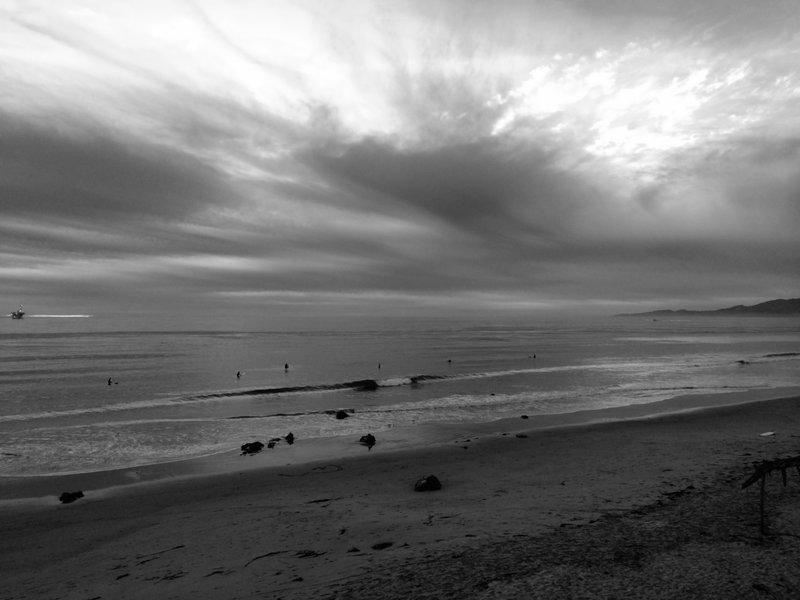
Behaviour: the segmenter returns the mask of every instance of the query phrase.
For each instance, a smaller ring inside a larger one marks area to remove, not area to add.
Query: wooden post
[[[795,467],[800,475],[800,455],[788,458],[778,459],[771,461],[764,461],[757,465],[754,472],[742,485],[743,489],[748,487],[754,483],[760,480],[760,526],[762,535],[766,534],[765,513],[765,481],[768,474],[775,470],[781,470],[783,485],[786,486],[787,482],[787,469],[791,467]]]

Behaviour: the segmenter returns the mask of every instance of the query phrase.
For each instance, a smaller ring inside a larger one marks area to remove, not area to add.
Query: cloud
[[[775,291],[796,285],[800,120],[795,109],[800,93],[795,64],[800,41],[793,32],[800,10],[776,0],[765,9],[745,2],[521,2],[337,3],[336,11],[318,2],[166,2],[137,4],[87,1],[77,6],[31,2],[0,7],[0,66],[5,78],[0,104],[0,251],[2,276],[18,294],[148,305],[155,298],[181,305],[233,302],[252,308],[260,303],[346,308],[418,306],[436,312],[451,306],[525,309],[583,300],[601,304],[625,298],[752,296],[752,288]]]

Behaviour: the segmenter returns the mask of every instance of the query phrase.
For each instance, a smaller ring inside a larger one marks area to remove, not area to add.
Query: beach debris
[[[60,502],[66,504],[71,503],[79,499],[84,497],[83,491],[76,491],[74,492],[63,492],[59,497]]]
[[[518,433],[514,435],[516,436],[514,437],[522,439],[523,438],[528,438],[528,435],[524,433]]]
[[[273,551],[255,557],[249,560],[244,566],[245,567],[249,566],[249,565],[258,560],[287,552],[286,550],[281,550],[277,551]]]
[[[774,431],[768,431],[760,434],[758,435],[761,437],[768,437],[773,436],[777,433]]]
[[[229,575],[235,572],[234,570],[229,569],[225,569],[219,568],[221,569],[216,569],[207,574],[203,576],[205,578],[217,575]]]
[[[528,419],[529,417],[528,415],[524,414],[519,418],[524,419]]]
[[[136,557],[137,561],[136,565],[139,566],[155,560],[161,557],[163,554],[177,550],[185,548],[185,544],[182,544],[169,548],[146,554],[138,555]]]
[[[284,438],[287,443],[287,444],[291,445],[294,443],[295,437],[292,432],[289,432]]]
[[[441,489],[442,485],[438,478],[434,475],[430,475],[423,477],[416,482],[414,487],[414,491],[420,492],[427,491],[436,491]]]
[[[340,420],[348,418],[350,416],[345,410],[341,410],[341,409],[336,411],[335,415],[336,419]]]
[[[259,441],[245,443],[241,447],[241,455],[251,455],[259,453],[264,447],[263,443]]]
[[[375,544],[370,547],[375,550],[382,550],[392,546],[394,542],[383,542]]]
[[[322,498],[309,501],[307,502],[310,503],[327,503],[332,502],[332,501],[341,499],[341,497],[336,497],[338,498]]]
[[[743,490],[760,480],[760,530],[762,534],[766,533],[765,516],[765,483],[766,477],[774,471],[781,471],[783,487],[787,486],[787,470],[793,467],[797,470],[798,475],[800,475],[800,455],[797,456],[773,460],[771,461],[763,461],[755,466],[755,471],[742,485]]]
[[[366,435],[360,437],[359,443],[368,447],[369,451],[376,443],[376,437],[370,433]]]

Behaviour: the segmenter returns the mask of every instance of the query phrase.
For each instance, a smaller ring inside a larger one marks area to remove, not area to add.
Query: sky
[[[249,315],[284,324],[308,318],[533,316],[558,311],[598,314],[661,308],[714,308],[800,295],[800,2],[793,0],[336,0],[137,0],[0,0],[0,301],[10,312],[22,301],[30,313]]]

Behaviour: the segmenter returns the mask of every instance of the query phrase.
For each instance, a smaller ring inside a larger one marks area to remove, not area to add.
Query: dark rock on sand
[[[59,499],[61,503],[68,504],[66,503],[71,503],[85,496],[82,491],[77,491],[75,492],[64,492],[60,495]]]
[[[429,491],[434,491],[442,489],[441,483],[435,475],[429,475],[420,479],[415,483],[414,490],[418,492]]]
[[[337,410],[335,414],[336,419],[342,420],[348,418],[350,415],[344,410]]]
[[[367,446],[369,450],[376,444],[376,440],[375,436],[370,433],[361,437],[359,441],[360,444]]]
[[[252,442],[246,443],[241,446],[241,455],[250,455],[255,454],[259,452],[264,448],[264,444],[259,441]]]

